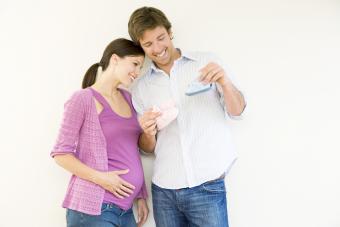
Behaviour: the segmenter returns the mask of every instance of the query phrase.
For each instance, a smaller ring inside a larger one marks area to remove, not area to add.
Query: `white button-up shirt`
[[[224,102],[223,94],[214,83],[213,89],[193,96],[186,96],[185,92],[190,82],[200,76],[198,70],[210,62],[214,62],[223,66],[219,58],[212,53],[192,52],[182,52],[180,58],[175,61],[169,75],[157,67],[152,63],[146,74],[136,81],[131,90],[133,103],[136,111],[140,114],[156,105],[156,107],[170,100],[174,100],[179,110],[178,118],[157,133],[157,141],[155,149],[155,158],[153,175],[152,179],[153,183],[163,188],[172,189],[176,189],[196,186],[219,177],[228,171],[236,159],[236,154],[228,122],[232,117],[227,114]],[[229,74],[228,69],[224,67],[226,74],[233,82],[233,76]]]

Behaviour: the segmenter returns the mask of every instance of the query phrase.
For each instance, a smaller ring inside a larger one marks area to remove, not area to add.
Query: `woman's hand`
[[[120,175],[125,174],[126,174],[130,171],[127,169],[123,170],[114,171],[106,172],[98,172],[98,174],[96,178],[95,183],[99,185],[106,190],[110,192],[118,198],[119,198],[123,199],[124,197],[128,197],[132,194],[135,187],[131,184],[121,178]]]
[[[138,227],[141,227],[146,221],[148,216],[149,210],[145,199],[140,198],[138,199],[137,200],[137,205],[138,217],[138,221],[137,223]]]

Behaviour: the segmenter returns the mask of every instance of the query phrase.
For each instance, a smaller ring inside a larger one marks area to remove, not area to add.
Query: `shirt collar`
[[[196,56],[192,53],[185,51],[182,50],[178,48],[176,48],[180,53],[181,54],[180,58],[179,58],[175,61],[189,60],[193,61],[197,61],[197,60]],[[150,66],[150,67],[152,71],[159,72],[160,70],[155,64],[152,60]]]

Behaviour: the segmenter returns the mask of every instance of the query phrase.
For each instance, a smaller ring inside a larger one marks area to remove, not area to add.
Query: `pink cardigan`
[[[92,93],[90,89],[83,89],[74,93],[70,99],[66,102],[65,107],[64,116],[56,143],[51,153],[52,158],[53,157],[58,154],[73,152],[78,159],[88,166],[100,171],[108,171],[108,161],[105,138],[101,128],[97,112],[93,98]],[[62,207],[93,215],[101,215],[101,206],[103,201],[105,190],[100,186],[72,175]],[[146,198],[147,194],[145,182],[137,197]]]

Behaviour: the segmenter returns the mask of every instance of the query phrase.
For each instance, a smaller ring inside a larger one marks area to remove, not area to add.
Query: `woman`
[[[145,200],[147,196],[142,166],[138,149],[138,140],[143,138],[141,129],[138,122],[136,113],[132,106],[130,93],[118,87],[120,85],[129,86],[138,75],[144,60],[144,51],[130,40],[122,39],[116,39],[107,46],[99,63],[92,65],[85,74],[82,85],[83,89],[74,93],[70,99],[66,102],[64,116],[57,141],[51,155],[58,164],[73,174],[71,178],[63,205],[67,210],[67,226],[105,227],[112,226],[120,226],[124,227],[137,226],[132,211],[132,206],[135,199],[137,199],[139,226],[145,223],[148,213],[148,208]]]

